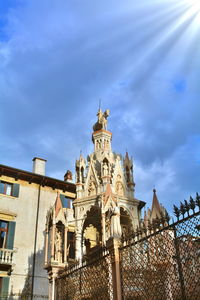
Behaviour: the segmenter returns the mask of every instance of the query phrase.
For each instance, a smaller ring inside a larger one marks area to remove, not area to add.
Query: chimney
[[[46,160],[41,158],[35,157],[33,159],[33,173],[39,174],[40,175],[44,175],[45,177],[45,170]]]
[[[69,170],[67,170],[66,174],[64,176],[64,181],[67,182],[72,182],[73,181],[72,176],[72,172]]]

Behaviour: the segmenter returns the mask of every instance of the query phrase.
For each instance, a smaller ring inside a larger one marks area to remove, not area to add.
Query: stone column
[[[119,252],[119,247],[121,243],[122,242],[118,239],[112,237],[112,238],[109,239],[106,244],[107,248],[108,248],[112,258],[112,281],[113,285],[114,299],[117,300],[122,300],[121,285],[120,263]]]
[[[48,238],[49,233],[47,229],[45,231],[45,266],[48,262],[48,241],[49,243]]]
[[[81,260],[82,256],[82,252],[81,237],[81,232],[77,231],[76,234],[75,239],[76,237],[76,258],[77,260]]]
[[[106,243],[106,238],[105,223],[105,213],[102,213],[102,241],[104,246]]]
[[[67,244],[67,240],[68,228],[66,225],[64,232],[64,262],[66,265],[67,261],[67,253],[68,255],[67,251],[68,253]]]
[[[50,299],[54,300],[55,298],[55,279],[53,275],[52,282],[52,298]]]
[[[52,277],[52,287],[51,296],[51,300],[57,300],[56,297],[56,288],[55,283],[57,276],[57,274],[58,270],[52,270],[52,274],[53,272]]]
[[[49,278],[49,299],[52,299],[52,280],[51,282]]]
[[[52,238],[51,253],[51,260],[54,260],[55,252],[55,238],[56,224],[53,223],[52,230]]]

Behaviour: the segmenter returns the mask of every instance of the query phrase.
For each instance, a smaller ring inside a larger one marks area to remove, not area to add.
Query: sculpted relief
[[[60,263],[62,263],[62,238],[61,233],[56,227],[55,243],[55,260],[59,262]]]
[[[88,196],[96,195],[96,186],[94,181],[90,181],[88,189]]]
[[[109,174],[109,168],[106,162],[104,162],[103,165],[103,176],[108,176]]]
[[[116,190],[115,188],[117,195],[121,196],[124,196],[124,191],[123,184],[122,183],[118,181],[116,184]]]

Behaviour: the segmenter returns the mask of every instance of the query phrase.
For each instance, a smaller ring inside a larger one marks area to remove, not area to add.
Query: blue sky
[[[61,179],[68,168],[74,171],[74,163],[81,150],[85,156],[94,149],[91,140],[92,126],[95,122],[100,97],[103,109],[110,108],[109,128],[113,133],[113,150],[119,153],[125,154],[126,148],[135,161],[134,175],[136,184],[135,196],[151,205],[152,191],[155,184],[160,202],[170,210],[173,204],[185,199],[199,191],[200,175],[200,124],[199,120],[200,106],[199,101],[200,85],[200,7],[191,0],[142,0],[138,1],[90,0],[81,1],[77,0],[2,0],[0,4],[0,126],[1,133],[0,150],[1,163],[7,165],[31,171],[33,157],[37,156],[47,159],[47,175]]]

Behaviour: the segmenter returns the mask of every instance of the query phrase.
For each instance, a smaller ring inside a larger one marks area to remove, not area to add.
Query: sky
[[[0,4],[0,142],[0,163],[32,172],[32,158],[36,156],[47,159],[46,171],[47,176],[62,179],[67,169],[74,171],[75,160],[79,157],[81,150],[85,157],[94,150],[91,139],[92,127],[95,122],[100,98],[102,110],[111,109],[107,127],[113,134],[112,148],[115,152],[124,154],[127,150],[134,160],[135,196],[151,205],[152,197],[152,188],[156,188],[159,201],[171,212],[172,207],[200,190],[200,74],[200,1],[188,0],[142,0],[138,1],[128,0],[123,1],[115,0],[1,0]]]

